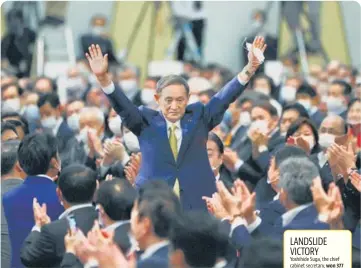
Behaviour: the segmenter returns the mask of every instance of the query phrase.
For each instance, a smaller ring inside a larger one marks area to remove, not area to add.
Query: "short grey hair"
[[[94,106],[90,107],[85,107],[80,111],[80,115],[83,114],[94,114],[95,116],[95,117],[100,124],[104,125],[105,121],[104,115],[103,111],[99,108]]]
[[[319,176],[319,171],[316,165],[312,161],[305,157],[292,157],[282,162],[279,168],[280,175],[279,184],[278,183],[279,188],[283,188],[288,195],[289,200],[293,202],[298,205],[303,205],[309,203],[313,201],[311,190],[310,188],[314,179]]]
[[[180,85],[184,86],[187,95],[189,95],[190,89],[188,84],[186,80],[182,77],[178,75],[167,75],[169,76],[165,76],[160,79],[157,84],[156,89],[157,94],[161,94],[163,89],[171,85]]]

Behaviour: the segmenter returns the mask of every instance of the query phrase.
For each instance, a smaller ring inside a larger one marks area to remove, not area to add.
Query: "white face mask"
[[[264,134],[268,134],[269,130],[268,126],[268,122],[265,120],[257,120],[253,122],[252,122],[250,126],[250,131],[256,130],[256,129],[262,133]]]
[[[46,128],[51,129],[55,127],[57,123],[57,120],[55,116],[51,116],[41,120],[41,123],[44,128]]]
[[[93,128],[85,127],[80,131],[79,135],[80,139],[84,144],[86,147],[88,144],[88,133],[89,131],[95,134],[97,134],[97,131]]]
[[[192,104],[198,102],[199,102],[199,97],[196,95],[190,95],[188,102],[188,104]]]
[[[258,20],[255,20],[252,24],[252,28],[258,29],[259,28],[262,26],[262,22]]]
[[[328,114],[340,114],[346,110],[346,105],[344,104],[342,99],[330,96],[330,97],[327,98],[327,102],[326,103],[328,111]]]
[[[307,111],[310,111],[312,107],[311,101],[309,100],[301,99],[303,100],[298,100],[298,103],[302,105]]]
[[[327,133],[323,133],[319,135],[319,142],[320,146],[324,149],[326,149],[332,145],[335,141],[336,136],[332,134]]]
[[[105,32],[105,28],[102,26],[93,26],[92,29],[92,31],[94,35],[100,35],[104,33]]]
[[[143,103],[143,104],[147,106],[155,103],[154,95],[156,94],[156,91],[152,89],[143,88],[145,89],[141,90],[141,99]]]
[[[240,115],[240,119],[239,119],[241,123],[241,125],[245,126],[249,126],[251,123],[251,117],[249,112],[245,111],[243,112],[241,112]]]
[[[117,115],[117,116],[110,119],[109,120],[108,124],[111,131],[114,135],[120,137],[122,133],[121,131],[121,127],[122,121],[119,115]]]
[[[75,113],[73,114],[67,118],[67,123],[71,130],[73,130],[76,134],[79,130],[79,114],[77,113]]]
[[[311,136],[302,136],[303,139],[309,144],[310,148],[311,151],[315,145],[315,142],[313,136],[309,135]]]
[[[136,135],[135,135],[131,132],[126,132],[123,137],[124,143],[128,150],[130,150],[132,152],[136,152],[140,151],[140,148],[138,139]]]
[[[137,86],[137,81],[134,79],[130,79],[126,80],[123,80],[119,81],[119,85],[124,92],[127,93],[133,92],[137,90],[138,89]]]
[[[266,88],[255,88],[254,91],[257,92],[264,94],[268,96],[270,95],[270,89]]]
[[[13,99],[9,99],[3,102],[3,110],[6,111],[10,111],[19,112],[21,108],[21,105],[20,98],[11,98]]]
[[[289,86],[283,86],[281,89],[280,94],[280,98],[285,101],[288,102],[294,101],[296,97],[296,95],[297,89],[293,87]]]

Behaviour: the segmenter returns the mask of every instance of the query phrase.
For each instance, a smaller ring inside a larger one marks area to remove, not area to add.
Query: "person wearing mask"
[[[46,94],[52,93],[57,91],[56,83],[53,82],[51,78],[46,77],[42,76],[43,77],[38,77],[34,83],[34,91],[39,94],[39,98],[40,97]]]
[[[283,112],[280,121],[280,133],[282,137],[286,136],[286,134],[291,124],[293,123],[300,118],[309,118],[309,116],[306,110],[302,105],[298,103],[297,103],[287,105],[283,108]]]
[[[41,128],[40,117],[40,112],[38,107],[37,104],[39,100],[39,96],[37,93],[33,92],[29,92],[27,93],[23,93],[25,94],[25,98],[23,108],[23,116],[26,120],[28,122],[29,128],[29,132],[32,133]]]
[[[192,104],[199,101],[199,94],[204,91],[212,88],[212,84],[206,78],[202,77],[193,77],[189,79],[188,79],[187,83],[188,83],[190,91],[190,95],[189,104]]]
[[[328,115],[337,115],[341,116],[344,120],[346,120],[347,114],[347,107],[349,100],[349,94],[350,96],[352,90],[351,86],[347,83],[343,81],[339,80],[334,80],[330,85],[328,89],[326,103],[327,107]]]
[[[208,136],[207,145],[207,150],[210,164],[214,174],[215,178],[216,181],[221,180],[223,181],[226,186],[226,187],[231,188],[233,184],[233,179],[229,171],[223,166],[223,162],[224,146],[221,140],[215,133],[211,132],[210,132]]]
[[[104,54],[108,54],[110,65],[119,64],[116,58],[112,40],[109,37],[107,33],[107,20],[105,16],[97,15],[91,18],[91,23],[90,28],[91,32],[86,34],[82,35],[80,40],[82,52],[82,56],[87,52],[90,45],[95,43],[99,44]]]
[[[109,111],[109,102],[105,95],[103,93],[101,89],[97,84],[96,86],[92,86],[85,94],[86,106],[92,107],[93,106],[100,108],[104,115],[107,115]]]
[[[169,263],[171,267],[187,268],[188,267],[217,267],[221,268],[230,267],[235,267],[228,264],[227,261],[227,250],[230,246],[229,243],[228,234],[221,223],[221,222],[207,213],[203,212],[195,212],[186,212],[176,219],[171,230],[170,241]],[[233,258],[236,258],[235,253]]]
[[[140,69],[136,67],[130,66],[125,66],[118,75],[119,80],[118,85],[122,90],[128,99],[132,101],[132,102],[135,106],[139,106],[142,105],[141,96],[141,92],[139,88],[140,76]]]
[[[28,235],[22,247],[20,257],[23,264],[27,267],[59,267],[65,253],[64,237],[72,227],[69,222],[69,217],[76,223],[76,228],[82,231],[85,235],[90,231],[93,226],[94,222],[97,218],[97,214],[92,202],[97,186],[97,177],[95,172],[88,168],[82,165],[75,164],[67,167],[63,170],[58,180],[58,185],[56,192],[61,203],[65,210],[57,219],[51,219],[46,214],[51,212],[48,207],[46,211],[41,211],[41,202],[34,201],[34,211],[35,225],[32,230]]]
[[[66,75],[59,77],[57,81],[57,84],[59,88],[59,91],[66,92],[63,96],[68,103],[72,102],[73,101],[82,99],[88,86],[88,82],[85,79],[80,72],[78,67],[73,67],[68,70]]]
[[[15,140],[19,139],[18,134],[16,128],[12,123],[5,121],[6,122],[1,122],[1,140],[2,142],[11,140]]]
[[[85,106],[85,104],[83,101],[79,100],[76,100],[71,102],[67,105],[66,110],[67,123],[69,127],[73,132],[76,135],[78,135],[80,130],[80,126],[79,122],[80,112]]]
[[[347,122],[351,130],[352,134],[356,140],[357,150],[360,151],[361,147],[361,130],[360,132],[361,124],[361,100],[359,99],[355,99],[351,100],[348,107],[347,118]]]
[[[11,83],[13,84],[7,84],[3,86],[2,86],[1,90],[2,94],[1,93],[2,101],[2,112],[11,112],[11,111],[19,113],[22,109],[21,97],[22,93],[23,93],[21,88],[15,83]]]
[[[253,49],[259,49],[262,54],[266,47],[263,37],[257,37],[254,41],[249,56],[249,63],[239,75],[231,81],[218,93],[212,99],[208,105],[197,103],[187,106],[189,98],[189,86],[182,77],[175,75],[166,76],[159,81],[157,87],[157,99],[161,112],[135,107],[118,86],[112,82],[107,73],[108,67],[107,56],[103,56],[100,47],[94,45],[89,48],[89,54],[86,55],[92,69],[107,96],[110,100],[114,108],[121,117],[125,125],[132,133],[138,137],[142,156],[142,164],[136,182],[136,187],[139,187],[147,181],[155,178],[164,180],[172,187],[180,198],[184,209],[207,209],[200,197],[214,193],[215,187],[212,170],[209,164],[205,142],[201,144],[200,140],[206,140],[210,131],[220,123],[227,108],[245,89],[245,85],[261,64],[254,54]]]
[[[140,187],[138,194],[131,213],[131,231],[133,236],[138,243],[141,253],[137,261],[137,267],[168,267],[169,237],[172,224],[175,217],[181,213],[181,208],[179,200],[170,187],[163,182],[159,181],[149,181]]]
[[[318,129],[320,125],[324,118],[325,118],[326,114],[319,110],[317,106],[318,106],[319,102],[319,98],[317,94],[314,89],[310,86],[306,84],[302,84],[298,90],[297,89],[296,97],[296,101],[304,107],[307,111],[311,120],[315,123],[315,124]]]
[[[292,103],[296,98],[296,94],[301,85],[301,80],[299,77],[295,76],[290,76],[285,79],[285,80],[283,84],[280,88],[278,93],[278,97],[277,99],[281,102],[279,103],[285,104]]]
[[[142,105],[146,106],[147,108],[154,109],[154,110],[158,109],[158,105],[155,98],[157,82],[160,80],[160,77],[148,77],[144,83],[143,89],[141,91],[141,97]]]
[[[26,176],[19,164],[18,159],[17,153],[20,141],[16,140],[9,140],[11,141],[2,142],[1,159],[1,196],[13,189],[22,184],[24,179]],[[1,209],[1,267],[10,268],[11,254],[11,247],[9,237],[8,226],[3,207]]]
[[[216,93],[216,91],[212,89],[208,89],[208,90],[203,91],[198,94],[199,100],[201,103],[205,105],[205,104],[209,103],[209,102]]]
[[[49,216],[51,220],[57,219],[64,210],[59,201],[56,192],[56,185],[53,180],[56,180],[61,169],[61,164],[58,152],[56,138],[49,134],[31,134],[26,136],[19,146],[18,153],[18,160],[21,168],[27,175],[23,184],[4,194],[2,201],[3,206],[8,225],[12,254],[11,267],[23,267],[20,261],[20,250],[23,243],[34,225],[33,208],[33,199],[35,198],[42,204],[46,204]]]
[[[52,93],[41,96],[38,102],[39,109],[41,118],[41,125],[45,131],[51,133],[57,138],[59,146],[59,153],[63,153],[66,149],[68,145],[68,141],[74,137],[74,133],[70,128],[67,123],[62,117],[61,112],[60,101],[58,95],[55,93]]]

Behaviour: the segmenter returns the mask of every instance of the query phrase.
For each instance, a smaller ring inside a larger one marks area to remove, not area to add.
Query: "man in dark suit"
[[[328,95],[326,103],[327,107],[328,115],[338,115],[342,117],[345,121],[347,118],[347,108],[350,96],[352,92],[352,87],[347,82],[340,80],[334,80],[328,88],[328,92],[327,93]]]
[[[51,221],[57,219],[64,209],[62,207],[56,194],[56,185],[54,181],[61,169],[61,165],[57,148],[57,143],[56,138],[49,134],[31,134],[26,136],[19,146],[18,153],[18,159],[20,166],[27,176],[23,184],[8,192],[3,197],[3,206],[6,218],[8,223],[8,227],[12,250],[12,256],[11,267],[24,267],[20,262],[20,249],[26,237],[29,233],[34,225],[33,207],[32,206],[34,197],[41,203],[46,204]]]
[[[59,219],[52,222],[42,219],[47,215],[38,216],[34,207],[34,215],[36,219],[35,226],[26,239],[21,251],[21,260],[24,265],[30,267],[59,267],[65,252],[64,238],[70,228],[68,218],[71,217],[76,221],[76,227],[86,234],[92,227],[97,218],[97,214],[92,203],[97,184],[96,179],[96,173],[85,166],[76,164],[69,166],[62,171],[58,183],[57,193],[65,209],[65,210],[59,217]]]
[[[137,242],[141,252],[137,261],[137,267],[145,268],[158,267],[168,267],[169,240],[169,235],[172,221],[181,213],[181,207],[178,199],[170,187],[165,182],[153,180],[146,183],[140,187],[136,201],[134,204],[131,215],[131,227],[132,233]]]
[[[155,97],[160,106],[160,111],[151,110],[144,107],[136,108],[126,97],[119,87],[113,83],[107,73],[108,65],[107,55],[103,56],[100,47],[94,45],[88,49],[90,53],[86,55],[92,69],[104,91],[109,98],[114,108],[121,117],[126,127],[138,137],[142,158],[142,164],[136,182],[137,188],[149,180],[158,179],[165,180],[175,191],[179,195],[184,209],[207,209],[201,197],[208,196],[215,192],[215,185],[213,175],[207,155],[206,143],[208,132],[221,122],[223,116],[229,104],[233,102],[243,91],[247,82],[261,64],[254,54],[253,49],[264,51],[266,47],[263,38],[256,38],[253,44],[253,48],[249,54],[249,63],[239,75],[231,81],[205,105],[198,102],[188,106],[189,92],[189,86],[182,77],[173,75],[162,78],[157,85],[157,93]]]
[[[3,197],[4,194],[23,183],[23,179],[27,176],[22,170],[19,164],[17,154],[18,148],[21,141],[15,140],[11,140],[2,143],[1,158],[1,196]],[[10,268],[11,253],[11,249],[7,222],[4,213],[3,206],[1,209],[1,267]]]
[[[58,95],[55,93],[52,93],[41,96],[38,102],[38,106],[40,111],[41,119],[41,123],[44,130],[50,132],[57,138],[59,149],[60,155],[66,149],[68,141],[74,137],[74,133],[69,127],[66,121],[62,118],[60,108],[60,101]]]
[[[307,110],[301,104],[297,103],[293,103],[291,104],[287,104],[283,109],[283,110],[280,121],[280,136],[285,137],[290,126],[300,118],[309,118],[309,116]]]

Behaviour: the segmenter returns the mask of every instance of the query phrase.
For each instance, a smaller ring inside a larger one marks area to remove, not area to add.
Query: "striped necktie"
[[[175,133],[176,128],[177,130],[177,126],[175,125],[171,125],[173,126],[169,127],[170,132],[169,137],[169,141],[172,152],[175,160],[177,160],[178,152],[178,144],[177,139]],[[180,196],[180,192],[179,183],[178,179],[176,177],[175,183],[173,189],[175,193],[178,197]]]

